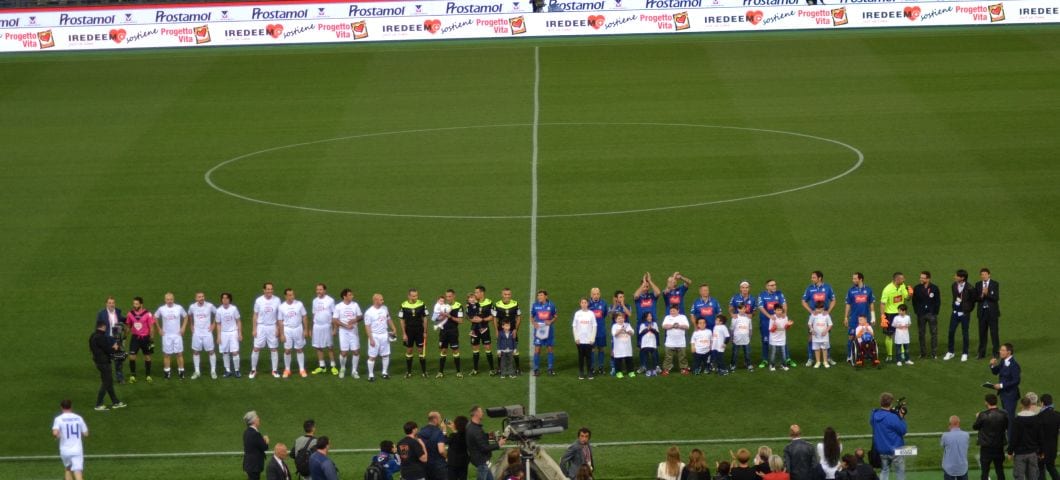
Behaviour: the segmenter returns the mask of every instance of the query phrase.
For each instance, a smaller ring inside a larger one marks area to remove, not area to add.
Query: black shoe
[[[171,371],[168,371],[164,372],[164,378],[165,380],[169,380],[171,377],[172,373]]]
[[[391,377],[387,374],[382,374],[381,376],[383,380],[389,380],[390,378]]]
[[[375,377],[374,376],[370,376],[368,379],[368,383],[369,381],[370,383],[375,381]]]
[[[552,376],[556,376],[556,372],[552,369],[549,369],[548,372],[549,375]]]
[[[179,379],[184,380],[185,378],[185,373],[184,371],[180,371],[179,373],[178,371]]]

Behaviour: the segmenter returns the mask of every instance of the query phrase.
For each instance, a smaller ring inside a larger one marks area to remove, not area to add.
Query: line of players
[[[375,363],[381,360],[381,378],[389,379],[390,344],[400,333],[405,352],[407,378],[413,376],[413,360],[418,357],[420,375],[426,377],[427,336],[432,327],[438,331],[439,363],[436,377],[444,377],[448,355],[453,356],[456,376],[462,377],[459,326],[468,322],[473,356],[471,375],[478,375],[481,349],[485,352],[490,375],[496,375],[491,330],[499,334],[507,324],[512,338],[502,349],[513,355],[513,374],[522,374],[517,343],[522,321],[521,307],[508,288],[501,291],[501,300],[493,302],[480,284],[461,305],[451,288],[431,308],[413,288],[399,308],[400,331],[395,324],[381,294],[372,296],[372,305],[362,311],[348,288],[342,291],[338,302],[328,295],[325,284],[317,284],[311,307],[313,315],[311,327],[307,311],[292,289],[286,289],[282,300],[275,295],[273,283],[264,283],[263,294],[254,301],[252,326],[253,346],[249,378],[257,377],[260,351],[270,350],[273,377],[309,376],[304,351],[308,339],[316,351],[318,366],[312,373],[346,376],[348,364],[351,377],[359,378],[360,344],[357,323],[363,323],[368,345],[368,380],[374,380]],[[201,377],[200,354],[206,351],[210,362],[209,375],[217,379],[216,349],[222,354],[224,376],[240,378],[240,344],[243,340],[241,316],[229,293],[223,293],[218,308],[208,302],[201,291],[187,310],[175,303],[172,293],[165,294],[165,303],[152,314],[144,309],[142,299],[137,298],[125,321],[131,333],[130,350],[131,371],[130,384],[136,381],[136,353],[147,354],[147,378],[150,382],[150,355],[153,351],[152,335],[156,331],[162,342],[165,378],[171,378],[171,356],[177,356],[178,378],[184,378],[183,339],[190,318],[192,322],[191,348],[194,368],[193,379]],[[586,304],[597,321],[590,370],[602,375],[608,362],[614,375],[614,361],[604,362],[609,329],[604,327],[605,318],[636,318],[637,328],[649,312],[654,317],[659,300],[685,315],[685,296],[693,282],[678,271],[668,277],[665,289],[660,289],[645,272],[629,306],[622,291],[616,291],[611,305],[602,299],[600,289],[592,288]],[[727,305],[731,317],[759,315],[762,356],[758,368],[769,367],[770,332],[778,307],[788,312],[787,301],[774,280],[766,280],[764,292],[752,296],[749,283],[743,281]],[[546,350],[547,374],[555,375],[553,324],[558,312],[544,289],[536,293],[536,302],[530,307],[534,350],[532,372],[541,374],[541,349]],[[859,316],[874,322],[875,297],[860,273],[853,274],[843,319],[848,331],[848,361],[854,361],[855,346],[853,339]],[[821,272],[814,271],[801,303],[810,316],[819,303],[829,316],[836,303],[835,295]],[[719,302],[711,296],[709,285],[702,284],[690,310],[693,321],[704,320],[708,330],[713,330],[717,316],[724,314]],[[904,303],[912,293],[898,273],[888,288],[896,303]],[[811,340],[807,346],[808,366],[813,366],[817,354]],[[787,366],[796,366],[784,346],[782,359]],[[284,348],[284,369],[279,369],[279,344]],[[334,358],[333,339],[338,336],[339,362]],[[881,302],[881,318],[893,317]],[[834,365],[828,348],[822,361]],[[710,355],[708,369],[721,368]],[[642,354],[640,371],[644,371],[647,361]],[[293,369],[292,356],[299,368]]]

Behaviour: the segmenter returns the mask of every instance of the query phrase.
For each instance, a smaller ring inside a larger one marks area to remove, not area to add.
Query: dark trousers
[[[429,464],[426,466],[427,480],[447,480],[449,479],[447,466],[445,464],[437,465],[431,465]]]
[[[463,480],[467,479],[468,475],[468,465],[466,462],[462,465],[448,464],[448,475],[450,479],[457,480]]]
[[[998,358],[999,352],[998,318],[994,310],[986,309],[980,309],[978,317],[979,336],[978,357],[984,357],[986,353],[987,335],[989,333],[993,356]]]
[[[258,471],[259,472],[246,472],[248,480],[260,480],[262,472]]]
[[[924,314],[917,317],[920,353],[921,357],[928,356],[937,356],[938,334],[938,325],[937,316],[933,314]],[[926,333],[930,330],[930,350],[928,350],[926,340]]]
[[[981,480],[988,480],[990,472],[990,465],[993,464],[995,471],[995,480],[1005,480],[1004,467],[1004,461],[1005,457],[1003,449],[996,449],[980,447],[980,454]]]
[[[100,373],[101,379],[101,385],[97,395],[97,399],[96,406],[102,405],[105,395],[109,394],[112,403],[117,403],[118,400],[114,390],[113,383],[114,381],[110,362],[104,363],[97,363],[96,366]]]
[[[963,348],[962,353],[966,355],[968,354],[969,339],[969,330],[970,314],[965,314],[959,317],[955,311],[951,316],[951,320],[949,325],[948,342],[948,353],[954,353],[955,343],[955,333],[959,325],[962,330]]]
[[[696,353],[693,354],[693,363],[692,368],[694,373],[700,373],[708,371],[708,361],[710,357],[710,352],[704,354]]]
[[[745,367],[750,367],[751,363],[749,351],[749,345],[735,345],[734,343],[731,356],[730,367],[734,369],[736,365],[737,357],[738,352],[742,350],[744,359]]]
[[[591,371],[592,365],[592,351],[593,345],[591,344],[577,344],[578,354],[579,374],[584,376],[587,368]]]
[[[1055,463],[1056,459],[1056,453],[1052,452],[1051,454],[1047,453],[1044,459],[1039,461],[1039,480],[1045,480],[1045,473],[1048,472],[1052,480],[1058,480],[1058,474]]]
[[[620,372],[626,374],[633,372],[633,364],[632,357],[624,357],[622,358],[613,358],[615,366],[617,372]]]

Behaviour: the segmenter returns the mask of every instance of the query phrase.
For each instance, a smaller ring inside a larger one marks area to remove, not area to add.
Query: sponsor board
[[[1024,23],[1060,23],[1060,7],[1052,0],[928,2],[909,3],[861,1],[812,6],[785,4],[786,0],[741,0],[739,7],[659,8],[512,14],[496,6],[514,3],[475,3],[469,8],[477,14],[378,16],[369,8],[393,8],[394,2],[318,6],[298,3],[297,8],[278,3],[263,7],[250,6],[237,15],[236,6],[227,11],[228,19],[223,19],[224,13],[206,8],[197,13],[181,12],[176,9],[144,9],[128,16],[95,9],[56,13],[56,18],[65,18],[66,26],[42,26],[40,16],[26,14],[17,18],[17,27],[0,29],[0,52],[213,46],[218,45],[269,45],[299,43],[341,43],[396,40],[422,40],[663,33],[680,34],[696,32],[932,26],[937,25],[1000,25]],[[258,20],[232,20],[245,14]],[[145,17],[158,23],[136,23]],[[439,0],[435,2],[444,8],[449,2]],[[668,2],[671,7],[688,3]],[[363,15],[350,19],[349,12]],[[629,5],[630,0],[621,0],[621,5]]]

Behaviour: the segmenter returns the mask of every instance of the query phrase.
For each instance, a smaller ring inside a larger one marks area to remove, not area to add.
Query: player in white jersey
[[[332,375],[337,375],[339,371],[335,364],[333,345],[333,338],[335,334],[335,327],[333,323],[333,316],[335,305],[334,299],[327,294],[327,288],[325,284],[319,282],[316,286],[316,295],[312,302],[313,320],[312,345],[316,351],[319,366],[311,372],[315,375],[328,371],[324,358],[325,350],[330,362]]]
[[[221,293],[221,305],[216,310],[215,316],[216,320],[217,344],[221,353],[225,371],[224,378],[232,377],[241,378],[239,367],[240,363],[239,354],[239,346],[242,340],[242,329],[240,313],[237,307],[231,303],[232,297],[230,293]]]
[[[310,335],[308,331],[307,313],[302,302],[296,299],[292,288],[286,288],[284,292],[285,300],[278,308],[278,317],[283,323],[284,362],[285,368],[282,378],[290,378],[291,372],[292,349],[296,352],[299,366],[299,373],[302,378],[309,376],[305,370],[304,347],[306,343],[305,336]]]
[[[251,361],[252,367],[249,375],[249,379],[255,379],[257,372],[257,368],[260,350],[267,346],[271,351],[272,374],[275,378],[279,378],[278,365],[278,334],[282,339],[282,332],[278,332],[277,325],[277,312],[281,300],[273,295],[274,287],[271,282],[265,282],[263,286],[263,295],[257,298],[254,305],[252,325],[252,331],[254,339]]]
[[[178,374],[180,379],[184,379],[183,336],[186,330],[188,317],[187,313],[183,307],[174,303],[174,294],[168,291],[164,297],[164,304],[157,309],[154,316],[161,323],[160,330],[160,336],[162,340],[163,350],[164,378],[168,380],[171,376],[171,356],[175,355],[177,359]]]
[[[374,381],[374,365],[377,357],[382,357],[382,366],[381,375],[383,379],[389,379],[388,371],[390,356],[390,338],[396,338],[396,327],[387,308],[383,303],[383,296],[377,292],[373,297],[373,304],[363,313],[364,324],[369,344],[369,357],[367,361],[369,381]]]
[[[362,312],[357,302],[353,301],[353,293],[349,288],[342,290],[340,295],[341,301],[335,305],[332,318],[335,326],[338,330],[340,359],[341,365],[339,372],[339,378],[345,378],[347,353],[352,351],[352,378],[359,378],[358,370],[359,358],[359,334],[356,324],[362,320]]]
[[[191,378],[196,380],[201,376],[200,363],[200,352],[204,351],[208,352],[210,365],[210,374],[213,379],[217,379],[216,368],[216,349],[213,334],[215,326],[213,321],[216,308],[211,302],[205,302],[205,293],[200,291],[195,293],[195,302],[188,307],[188,313],[192,321],[193,330],[191,347],[192,351],[194,372]]]
[[[53,438],[58,439],[60,456],[65,469],[64,474],[65,480],[81,480],[83,476],[83,438],[88,436],[89,432],[86,424],[82,417],[72,412],[72,404],[71,400],[66,399],[61,401],[62,413],[54,419],[52,429]]]

